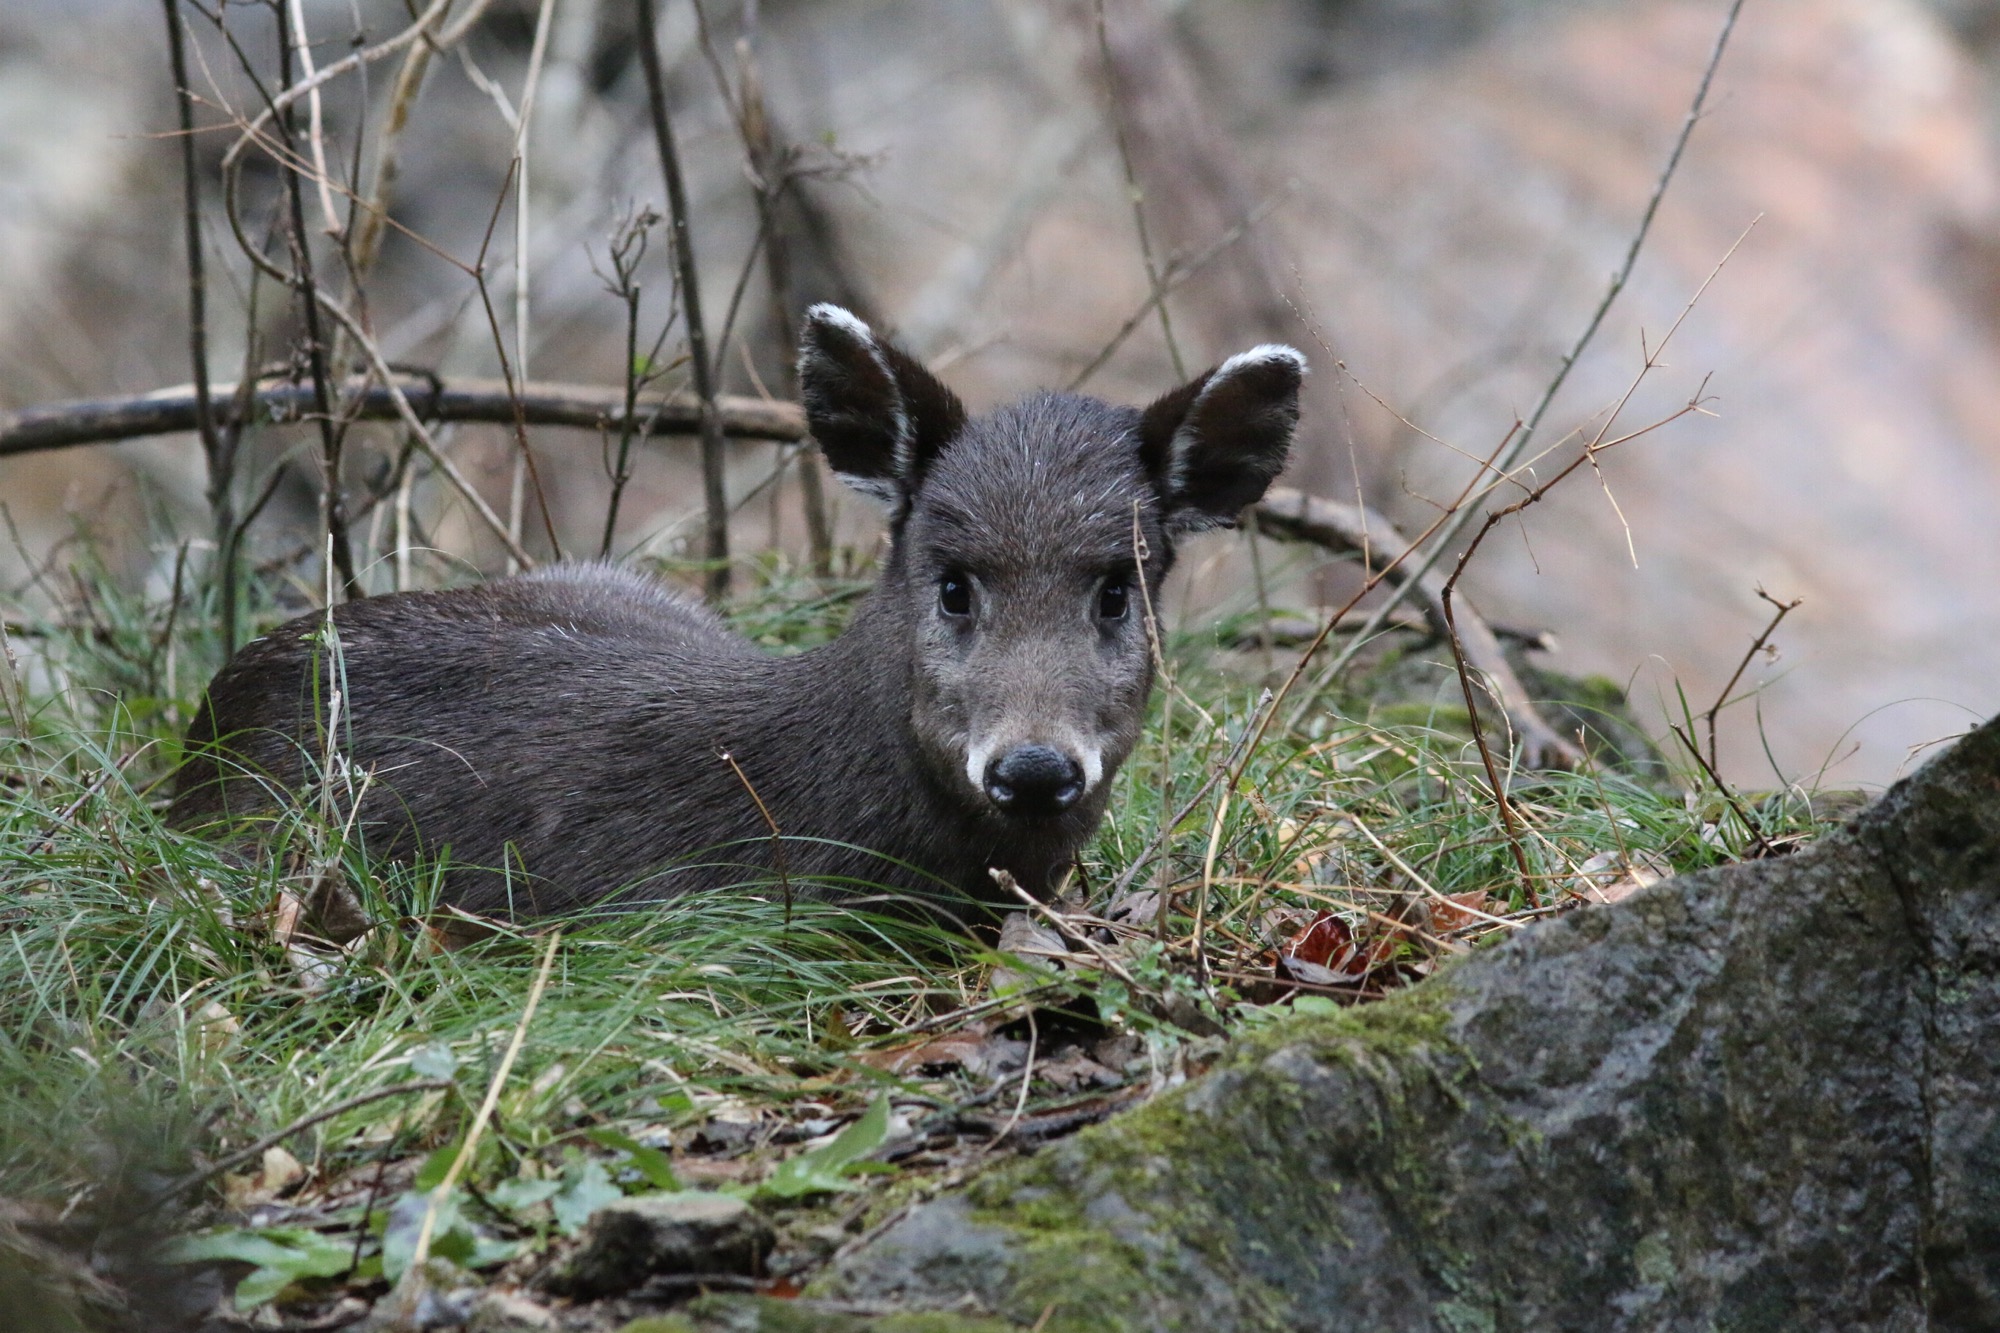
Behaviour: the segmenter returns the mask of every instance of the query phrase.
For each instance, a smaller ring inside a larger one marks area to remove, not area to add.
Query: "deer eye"
[[[1122,620],[1128,612],[1130,587],[1128,575],[1116,574],[1107,578],[1100,591],[1098,607],[1098,614],[1103,620]]]
[[[944,572],[940,578],[938,586],[938,602],[941,613],[948,617],[956,618],[970,616],[972,609],[972,592],[970,578],[958,570]]]

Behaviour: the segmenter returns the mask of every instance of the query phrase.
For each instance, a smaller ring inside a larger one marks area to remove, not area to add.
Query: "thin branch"
[[[560,561],[564,555],[547,501],[547,492],[542,483],[527,434],[526,422],[518,402],[518,382],[487,282],[487,259],[493,234],[507,193],[508,180],[502,182],[472,273],[511,405],[517,455],[510,495],[507,527],[511,573],[523,565],[523,557],[511,553],[520,551],[521,515],[524,480],[532,481],[545,532],[553,556]],[[518,158],[509,165],[508,181],[519,166]]]
[[[354,563],[345,507],[342,476],[343,448],[342,434],[335,422],[328,387],[327,345],[323,337],[310,242],[305,227],[301,171],[284,169],[291,224],[287,236],[292,252],[293,272],[288,278],[300,301],[305,328],[306,350],[314,394],[314,409],[322,444],[322,516],[333,563],[338,572],[340,596],[350,599],[362,594]],[[279,7],[280,78],[289,83],[293,45],[289,8]],[[289,104],[278,115],[280,139],[287,156],[293,154],[296,135]]]
[[[1435,570],[1418,580],[1402,561],[1412,549],[1386,517],[1360,507],[1316,497],[1285,487],[1273,487],[1252,513],[1259,531],[1275,538],[1310,542],[1327,550],[1379,553],[1392,562],[1381,572],[1392,582],[1419,582],[1415,595],[1431,628],[1441,635],[1449,634],[1442,597],[1443,581]],[[1522,743],[1524,763],[1533,768],[1577,768],[1583,758],[1580,750],[1556,732],[1540,714],[1506,656],[1492,627],[1471,607],[1459,608],[1461,636],[1467,660],[1484,678]]]
[[[233,652],[237,642],[237,561],[233,488],[236,435],[225,440],[217,429],[209,389],[204,257],[200,221],[200,194],[193,128],[193,92],[189,82],[178,0],[163,0],[179,121],[184,200],[184,225],[188,267],[189,353],[195,392],[194,417],[207,467],[209,503],[214,533],[216,585],[224,652]]]
[[[669,216],[685,314],[694,387],[701,406],[700,430],[706,526],[707,592],[711,601],[720,601],[727,593],[730,579],[728,515],[724,479],[723,433],[716,400],[716,385],[700,305],[697,268],[689,228],[689,209],[668,111],[657,43],[657,23],[653,0],[634,0],[638,25],[637,37],[647,90],[651,122],[668,198]]]
[[[1734,791],[1722,779],[1716,770],[1703,755],[1692,737],[1677,723],[1669,723],[1669,729],[1685,748],[1741,822],[1759,849],[1759,856],[1777,856],[1777,851],[1766,835],[1760,822],[1744,807]]]
[[[375,375],[388,390],[396,415],[411,432],[420,447],[498,538],[511,556],[523,567],[532,568],[535,562],[470,482],[438,447],[429,430],[418,416],[373,339],[369,337],[354,315],[337,302],[326,297],[326,308],[343,325],[354,342],[368,358]],[[515,408],[509,385],[508,407]]]
[[[1495,469],[1510,474],[1523,454],[1570,373],[1595,338],[1607,314],[1627,284],[1662,201],[1705,106],[1713,79],[1743,6],[1743,0],[1732,0],[1673,148],[1657,180],[1623,260],[1578,339],[1562,359],[1554,376],[1514,440],[1494,461]],[[1393,591],[1377,608],[1354,643],[1363,643],[1377,631],[1405,595],[1404,590],[1431,571],[1472,517],[1472,508],[1462,508],[1448,514],[1411,580]],[[1329,674],[1345,665],[1346,655],[1329,670]]]
[[[548,41],[555,0],[541,0],[516,125],[514,186],[516,199],[514,272],[515,340],[514,369],[507,369],[496,322],[493,333],[503,358],[503,374],[510,382],[530,375],[530,229],[532,206],[530,188],[531,128]],[[511,476],[508,520],[510,531],[519,539],[522,528],[525,488],[535,464],[523,429]],[[553,548],[561,555],[538,474],[535,478],[538,499]],[[483,253],[479,271],[486,271]]]
[[[1716,702],[1699,717],[1706,723],[1708,750],[1708,765],[1713,770],[1718,764],[1717,715],[1733,699],[1729,698],[1751,662],[1762,649],[1788,614],[1802,604],[1803,599],[1795,598],[1787,602],[1780,602],[1760,586],[1755,589],[1757,596],[1775,608],[1775,614],[1753,641],[1717,697]]]
[[[1166,292],[1162,270],[1155,257],[1143,207],[1143,193],[1136,178],[1125,124],[1116,68],[1109,39],[1103,0],[1095,0],[1095,25],[1111,119],[1148,283],[1152,305],[1157,312],[1163,335],[1177,379],[1186,381],[1187,373],[1165,300]]]
[[[411,46],[398,72],[378,139],[373,183],[365,202],[359,204],[359,217],[354,229],[351,265],[357,281],[369,273],[378,255],[401,166],[400,146],[413,109],[426,78],[435,44],[426,38]],[[425,17],[427,26],[442,18],[441,5]]]
[[[791,924],[793,905],[793,892],[788,870],[788,861],[779,825],[733,754],[726,749],[717,749],[717,757],[728,766],[751,799],[770,831],[772,847],[773,865],[779,877],[784,907],[784,924],[788,930]]]
[[[308,92],[308,144],[314,169],[314,175],[327,235],[340,236],[341,225],[331,190],[331,176],[326,164],[322,99],[320,87],[315,83]],[[286,0],[293,47],[306,81],[311,84],[316,73],[311,53],[311,45],[306,27],[303,0]]]
[[[1292,186],[1271,196],[1240,221],[1227,229],[1205,248],[1186,261],[1171,260],[1162,276],[1162,282],[1121,325],[1093,358],[1074,376],[1066,387],[1067,392],[1078,392],[1110,359],[1129,336],[1166,297],[1197,276],[1212,262],[1243,239],[1290,196]]]
[[[199,390],[184,384],[130,397],[62,402],[0,412],[0,457],[197,430]],[[623,388],[543,382],[518,385],[521,416],[527,424],[598,430],[631,427],[645,435],[690,436],[701,430],[701,405],[688,394],[637,393],[628,415]],[[392,374],[386,383],[378,377],[353,376],[339,387],[355,420],[402,419],[396,395],[403,395],[416,415],[430,421],[514,425],[515,407],[504,380]],[[313,405],[312,388],[293,383],[224,383],[209,386],[218,427],[298,424]],[[723,436],[741,440],[795,442],[807,437],[803,411],[794,403],[730,395],[716,400]]]
[[[455,0],[432,0],[432,4],[406,28],[395,36],[372,47],[365,48],[321,69],[303,80],[284,89],[271,99],[266,109],[244,127],[243,136],[230,151],[234,156],[254,134],[301,98],[334,79],[395,53],[421,40],[429,40],[428,32]],[[451,28],[435,37],[437,48],[444,49],[456,44],[482,16],[493,0],[474,0],[470,7]]]
[[[208,1166],[164,1186],[143,1209],[148,1212],[166,1202],[241,1164],[259,1158],[267,1150],[295,1134],[360,1107],[395,1096],[450,1089],[454,1083],[446,1078],[408,1082],[359,1094],[289,1123],[283,1128],[231,1153]]]
[[[639,364],[638,333],[642,289],[635,276],[645,253],[650,229],[661,219],[647,207],[628,217],[612,236],[608,257],[613,272],[605,285],[625,308],[624,398],[616,461],[610,471],[612,485],[598,558],[609,560],[625,488],[631,478],[631,446],[640,427],[635,414],[643,376],[651,368]]]

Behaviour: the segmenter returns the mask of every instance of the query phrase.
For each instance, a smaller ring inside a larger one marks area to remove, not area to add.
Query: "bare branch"
[[[1802,603],[1803,599],[1797,598],[1781,602],[1760,586],[1755,589],[1757,596],[1775,608],[1774,615],[1752,642],[1712,705],[1698,718],[1706,723],[1708,751],[1707,765],[1712,770],[1718,766],[1717,716],[1722,709],[1734,701],[1731,696],[1751,662],[1764,647],[1784,619]]]
[[[1445,583],[1434,570],[1418,576],[1413,567],[1399,564],[1411,546],[1385,517],[1357,506],[1306,495],[1290,488],[1274,487],[1253,510],[1259,530],[1272,537],[1309,542],[1327,549],[1387,558],[1390,582],[1416,582],[1414,593],[1434,631],[1446,635],[1450,632],[1443,595]],[[1491,626],[1475,610],[1459,609],[1459,634],[1468,664],[1482,676],[1523,745],[1524,762],[1531,767],[1578,768],[1583,760],[1578,747],[1555,732],[1530,701],[1527,690],[1509,663]]]
[[[727,593],[730,575],[728,513],[724,481],[723,433],[716,405],[715,367],[710,356],[700,305],[697,267],[691,241],[688,204],[666,102],[664,80],[657,44],[657,25],[653,0],[635,0],[638,29],[637,37],[647,90],[651,121],[668,197],[670,227],[679,274],[695,391],[701,406],[700,428],[706,526],[707,590],[710,600],[720,600]]]
[[[1574,366],[1594,340],[1608,312],[1628,283],[1658,210],[1704,108],[1711,84],[1741,11],[1744,0],[1733,0],[1725,17],[1678,136],[1644,210],[1624,258],[1580,336],[1560,362],[1556,372],[1520,431],[1492,464],[1497,473],[1511,473],[1523,454]],[[1449,514],[1419,565],[1418,580],[1435,566],[1473,516],[1474,508],[1466,507]],[[1377,607],[1358,643],[1370,636],[1393,611],[1411,582],[1394,591]],[[1337,661],[1328,674],[1345,664]]]
[[[293,269],[289,280],[300,303],[304,326],[305,346],[314,392],[314,413],[322,440],[322,516],[332,561],[338,573],[342,598],[354,598],[362,594],[354,562],[346,512],[343,476],[343,431],[334,418],[329,390],[328,344],[323,336],[311,242],[305,228],[301,171],[293,169],[284,172],[290,222],[288,233]],[[277,6],[280,77],[289,82],[295,35],[289,23],[294,10]],[[293,155],[296,136],[289,104],[278,115],[279,138],[287,158]],[[317,179],[326,180],[322,170]]]
[[[188,267],[189,357],[195,386],[194,425],[200,437],[207,469],[209,503],[214,531],[217,593],[220,604],[220,626],[225,652],[236,647],[237,562],[234,539],[236,520],[233,507],[235,434],[225,437],[218,431],[209,392],[208,346],[204,260],[199,213],[200,194],[194,142],[193,93],[188,79],[179,0],[163,0],[168,30],[170,63],[176,91],[184,199],[184,225]]]
[[[196,430],[198,395],[194,385],[181,385],[131,397],[62,402],[0,412],[0,457]],[[541,382],[518,385],[521,414],[527,425],[597,430],[630,428],[654,436],[689,436],[701,431],[701,403],[686,394],[637,393],[628,416],[623,388]],[[396,394],[403,394],[417,417],[427,421],[515,425],[514,405],[504,381],[479,378],[451,378],[404,374],[385,384],[375,377],[353,376],[339,388],[351,416],[359,420],[401,419]],[[296,383],[274,382],[260,385],[214,384],[208,389],[220,427],[298,424],[313,405],[312,389]],[[725,438],[796,443],[807,435],[804,412],[794,403],[731,395],[717,398],[717,416]],[[240,392],[248,403],[247,414],[235,404]]]

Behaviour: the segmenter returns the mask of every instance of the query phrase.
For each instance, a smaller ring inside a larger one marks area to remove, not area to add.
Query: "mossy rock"
[[[1462,960],[1416,992],[1340,1016],[1301,1016],[1243,1043],[1211,1075],[1115,1121],[916,1209],[823,1277],[808,1294],[845,1309],[935,1310],[1049,1330],[1665,1330],[2000,1329],[2000,723],[1989,723],[1836,833],[1795,856],[1716,869],[1658,885],[1616,906],[1581,910]]]

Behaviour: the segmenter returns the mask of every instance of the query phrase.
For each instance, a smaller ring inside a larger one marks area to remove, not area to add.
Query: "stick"
[[[362,1106],[391,1097],[405,1094],[444,1090],[453,1086],[450,1079],[438,1079],[407,1082],[357,1095],[301,1118],[204,1168],[167,1185],[142,1208],[149,1211],[222,1173],[253,1159],[294,1134]]]
[[[1677,723],[1669,723],[1669,730],[1685,748],[1737,816],[1760,850],[1762,856],[1774,856],[1778,853],[1766,835],[1760,822],[1744,807],[1735,793],[1722,779],[1715,769],[1702,754],[1692,737]]]
[[[332,562],[340,577],[340,595],[347,600],[363,595],[355,569],[342,488],[343,433],[335,424],[329,390],[327,345],[323,337],[310,240],[305,229],[301,169],[288,160],[294,154],[295,130],[289,103],[277,116],[283,155],[278,164],[285,175],[290,221],[288,240],[292,250],[293,272],[285,276],[300,300],[314,399],[314,412],[321,438],[323,475],[322,512]],[[280,78],[290,83],[294,36],[290,24],[291,9],[279,7]]]
[[[670,219],[688,334],[691,368],[697,397],[701,405],[700,430],[706,523],[707,593],[710,601],[719,601],[727,594],[730,578],[728,516],[724,479],[723,433],[717,407],[713,370],[700,308],[697,270],[689,228],[689,211],[665,97],[664,82],[657,46],[657,23],[652,0],[635,0],[638,28],[637,38],[647,88],[650,116],[668,197]]]
[[[1802,604],[1803,599],[1795,598],[1788,602],[1780,602],[1760,586],[1755,589],[1758,597],[1775,607],[1775,614],[1759,635],[1755,638],[1711,707],[1699,717],[1706,722],[1708,750],[1708,766],[1712,771],[1718,764],[1717,715],[1731,701],[1730,696],[1751,662],[1790,612]]]
[[[198,430],[199,388],[183,384],[129,397],[61,402],[0,412],[0,457]],[[520,410],[527,424],[597,430],[631,427],[650,435],[695,435],[701,428],[701,405],[687,394],[641,393],[628,416],[622,388],[552,382],[519,385]],[[339,386],[355,420],[395,420],[403,416],[395,397],[400,392],[421,418],[436,421],[515,425],[514,405],[502,380],[402,374],[385,383],[377,377],[354,376]],[[310,387],[274,382],[254,387],[221,382],[208,387],[218,426],[297,424],[314,402]],[[803,411],[794,403],[731,395],[717,398],[717,414],[724,437],[752,441],[797,442],[808,435]],[[247,388],[251,409],[244,415],[230,401]]]
[[[789,877],[787,860],[780,827],[742,768],[731,752],[725,749],[719,749],[716,756],[729,767],[750,797],[770,831],[774,866],[779,876],[783,898],[785,928],[790,929],[793,907],[793,892]]]
[[[224,652],[233,652],[236,646],[237,562],[233,538],[236,520],[233,510],[234,436],[226,442],[217,430],[209,390],[204,261],[199,214],[200,195],[194,143],[193,94],[189,83],[178,0],[163,0],[168,30],[170,62],[176,91],[183,183],[185,241],[188,261],[189,357],[195,388],[194,421],[201,440],[208,476],[208,498],[214,531],[217,590]]]
[[[1520,459],[1575,364],[1594,339],[1606,315],[1627,284],[1660,205],[1704,107],[1713,78],[1743,6],[1743,0],[1732,0],[1682,127],[1647,204],[1622,263],[1580,336],[1562,359],[1557,370],[1520,432],[1491,464],[1501,474],[1509,473]],[[1447,515],[1410,582],[1428,575],[1473,515],[1470,506]],[[1408,582],[1391,591],[1353,642],[1357,646],[1372,636],[1404,597]],[[1346,653],[1328,669],[1323,681],[1343,667],[1351,653]]]
[[[1104,0],[1095,0],[1095,28],[1108,99],[1108,109],[1120,158],[1124,181],[1134,217],[1136,233],[1151,295],[1150,303],[1157,312],[1163,336],[1177,380],[1185,381],[1188,377],[1165,298],[1166,292],[1162,270],[1155,257],[1143,207],[1143,194],[1135,174],[1105,16]]]
[[[1386,518],[1362,507],[1316,497],[1285,487],[1273,487],[1255,508],[1254,516],[1260,531],[1273,537],[1313,543],[1329,550],[1381,553],[1392,563],[1383,572],[1393,581],[1417,584],[1416,594],[1428,622],[1441,636],[1449,633],[1442,597],[1443,581],[1435,571],[1418,579],[1407,565],[1395,565],[1412,547]],[[1581,764],[1582,752],[1553,729],[1534,706],[1489,624],[1473,608],[1459,607],[1461,636],[1468,662],[1484,676],[1523,745],[1524,760],[1530,767],[1574,769]]]

